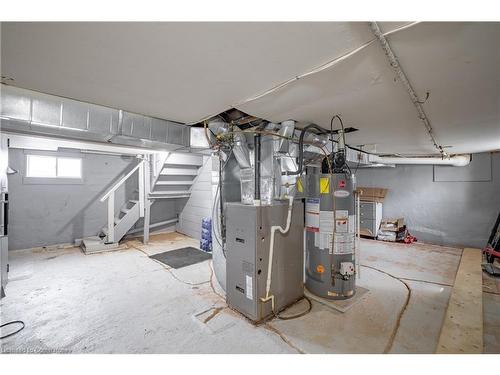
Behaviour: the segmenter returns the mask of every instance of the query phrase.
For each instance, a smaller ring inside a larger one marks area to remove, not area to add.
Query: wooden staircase
[[[172,153],[165,160],[154,182],[152,191],[147,195],[151,199],[168,199],[189,197],[191,192],[191,187],[203,163],[203,157],[200,155]]]
[[[108,206],[108,223],[100,231],[97,236],[89,237],[82,240],[81,249],[87,254],[101,252],[115,249],[119,246],[119,242],[136,223],[140,218],[144,216],[144,243],[149,237],[150,207],[156,199],[169,199],[188,198],[191,193],[191,188],[203,162],[203,156],[185,153],[163,153],[140,157],[138,163],[125,175],[117,180],[101,199],[101,203],[107,200]],[[133,196],[115,212],[114,193],[122,184],[133,176],[138,176],[138,188],[133,192]]]

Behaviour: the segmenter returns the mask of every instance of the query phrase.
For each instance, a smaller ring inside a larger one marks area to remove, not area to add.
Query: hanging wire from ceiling
[[[354,55],[368,47],[378,40],[375,38],[370,40],[358,47],[348,52],[314,68],[311,70],[293,77],[261,93],[243,100],[231,105],[231,108],[237,108],[242,105],[262,98],[263,97],[273,93],[290,84],[298,80],[331,68]],[[384,33],[385,37],[415,26],[421,22],[419,21],[418,21],[408,23]],[[202,122],[215,116],[215,114],[207,116],[200,120],[192,123]]]
[[[407,91],[413,104],[417,110],[418,116],[426,129],[429,136],[435,147],[439,152],[443,158],[448,157],[448,155],[444,150],[443,146],[438,143],[429,119],[422,105],[430,97],[428,92],[424,101],[420,100],[417,94],[400,64],[387,39],[383,32],[381,30],[377,22],[370,22],[369,24],[372,31],[378,40],[388,59],[391,67],[397,75],[400,81]]]

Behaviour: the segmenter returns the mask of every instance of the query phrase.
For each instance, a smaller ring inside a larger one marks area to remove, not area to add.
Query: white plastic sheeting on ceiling
[[[308,70],[373,38],[366,23],[2,23],[2,74],[14,79],[15,85],[49,93],[125,109],[130,111],[188,123],[225,111],[238,102],[280,82]],[[398,27],[392,23],[387,27]]]
[[[396,78],[367,23],[330,23],[2,23],[2,75],[14,79],[13,85],[176,121],[192,123],[235,106],[250,114],[274,121],[293,119],[305,122],[314,122],[328,128],[332,113],[341,113],[347,125],[358,127],[360,131],[349,135],[348,143],[368,145],[378,152],[413,154],[436,153],[405,91]],[[440,145],[453,147],[446,150],[451,153],[485,151],[500,148],[499,93],[500,23],[421,23],[391,34],[388,39],[413,85],[422,98],[430,91],[430,97],[424,105]],[[363,46],[371,41],[370,45],[327,69],[300,79],[256,100],[243,104],[246,100]],[[381,23],[384,32],[394,30],[408,23]]]
[[[414,87],[423,101],[428,91],[430,96],[423,106],[429,118],[438,141],[450,153],[476,152],[500,149],[500,23],[421,23],[387,37]],[[396,77],[383,51],[377,42],[330,68],[295,81],[259,99],[237,106],[243,111],[277,122],[290,118],[306,122],[313,122],[328,128],[333,114],[341,113],[347,125],[359,128],[359,132],[348,134],[349,144],[368,145],[367,149],[382,153],[427,154],[437,153],[405,90]]]

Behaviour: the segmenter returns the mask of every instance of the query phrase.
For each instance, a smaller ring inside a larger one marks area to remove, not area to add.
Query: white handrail
[[[110,197],[110,195],[116,191],[135,171],[139,168],[144,161],[141,159],[135,167],[129,172],[124,176],[103,195],[100,199],[101,202],[103,202]]]
[[[154,160],[152,173],[151,186],[154,186],[158,180],[161,172],[164,166],[166,161],[168,158],[172,153],[170,152],[160,152],[152,155],[153,160]]]

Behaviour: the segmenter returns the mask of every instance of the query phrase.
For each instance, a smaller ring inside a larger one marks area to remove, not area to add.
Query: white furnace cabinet
[[[382,220],[383,207],[381,202],[361,201],[360,204],[360,235],[367,236],[375,238],[376,236]]]

